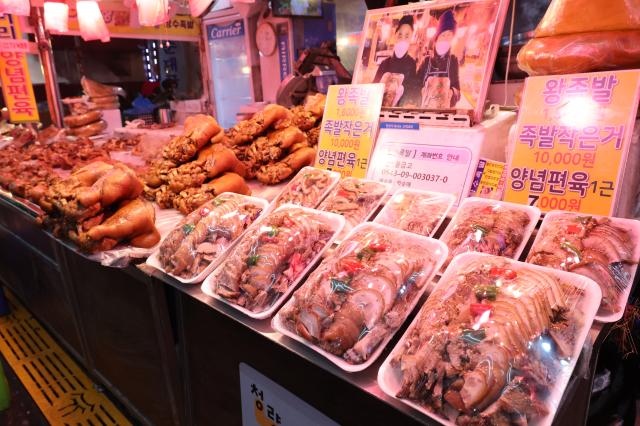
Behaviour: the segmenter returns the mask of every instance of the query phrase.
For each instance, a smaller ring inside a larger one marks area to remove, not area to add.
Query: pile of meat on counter
[[[52,126],[38,133],[28,128],[16,127],[4,135],[4,144],[0,149],[0,186],[16,195],[30,200],[37,204],[44,193],[49,187],[68,175],[71,170],[81,167],[93,161],[112,162],[110,153],[121,151],[134,151],[140,141],[140,137],[126,138],[111,138],[104,142],[95,142],[85,137],[70,138],[66,137],[66,131]]]
[[[75,171],[67,178],[58,181],[49,186],[39,199],[39,203],[45,213],[39,217],[39,221],[57,237],[68,238],[79,246],[81,250],[89,252],[103,251],[114,248],[118,243],[126,242],[136,247],[151,248],[160,241],[160,235],[155,227],[155,211],[153,205],[140,197],[143,190],[143,183],[132,169],[121,163],[111,164],[99,161],[95,161]]]
[[[290,109],[277,105],[270,105],[249,119],[240,122],[224,132],[212,116],[200,115],[189,117],[185,122],[183,134],[172,139],[163,150],[161,158],[154,161],[145,176],[145,197],[156,202],[163,208],[176,208],[186,215],[223,192],[251,193],[244,179],[256,178],[263,183],[270,184],[278,183],[290,177],[303,167],[314,162],[321,118],[325,99],[323,95],[309,96],[304,105]]]

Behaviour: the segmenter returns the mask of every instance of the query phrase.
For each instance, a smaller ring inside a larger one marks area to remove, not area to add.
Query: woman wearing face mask
[[[453,108],[460,98],[459,65],[458,58],[450,52],[457,25],[453,12],[450,8],[440,16],[435,36],[434,53],[426,59],[417,72],[418,89],[421,94],[421,107],[431,109],[442,109]]]
[[[416,74],[416,60],[407,53],[409,48],[413,33],[413,17],[409,15],[405,15],[399,21],[395,33],[395,40],[393,54],[382,62],[378,68],[374,78],[373,83],[377,83],[381,82],[385,84],[385,98],[383,102],[383,106],[393,106],[402,105],[404,99],[409,97],[404,95],[406,85],[415,80]]]

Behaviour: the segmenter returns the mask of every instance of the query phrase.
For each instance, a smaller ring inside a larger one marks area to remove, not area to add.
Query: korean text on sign
[[[24,51],[14,51],[3,48],[0,52],[0,80],[2,83],[2,90],[4,99],[10,114],[10,120],[14,122],[22,122],[39,121],[39,116],[29,73],[26,54]],[[14,39],[19,40],[21,36],[18,21],[14,19],[11,15],[4,15],[0,20],[0,39],[9,40]]]
[[[372,148],[376,134],[383,93],[383,84],[363,84],[361,85],[341,85],[329,87],[323,120],[321,125],[318,152],[315,163],[316,167],[338,171],[344,176],[365,177],[368,166]]]
[[[559,76],[534,77],[527,79],[522,106],[516,129],[516,139],[509,171],[505,200],[535,205],[544,211],[557,209],[595,214],[608,215],[613,213],[620,186],[620,181],[628,152],[639,98],[640,71],[630,70]]]

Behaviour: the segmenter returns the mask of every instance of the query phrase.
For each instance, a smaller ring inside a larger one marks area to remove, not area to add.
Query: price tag
[[[469,195],[471,197],[478,197],[497,200],[501,200],[503,195],[506,181],[506,173],[507,171],[505,163],[482,158],[479,161]]]
[[[558,209],[600,215],[612,215],[621,189],[620,184],[628,153],[639,99],[640,70],[628,70],[556,76],[529,77],[526,81],[522,104],[517,123],[508,176],[505,200],[537,206],[543,211]]]
[[[469,138],[460,142],[454,141],[446,145],[434,142],[440,140],[446,140],[446,128],[430,128],[419,126],[400,125],[385,122],[380,124],[380,131],[368,176],[369,179],[391,184],[393,190],[400,188],[408,188],[455,194],[456,198],[456,206],[468,194],[474,175],[480,149],[481,140],[477,138]]]
[[[377,130],[384,88],[384,84],[357,84],[353,85],[333,85],[329,87],[325,109],[320,131],[318,152],[315,163],[315,167],[340,172],[343,177],[351,176],[361,178],[365,177],[368,167],[371,153]]]
[[[242,426],[275,426],[279,425],[288,426],[306,425],[329,426],[337,426],[339,425],[299,398],[246,364],[239,363],[242,410]]]

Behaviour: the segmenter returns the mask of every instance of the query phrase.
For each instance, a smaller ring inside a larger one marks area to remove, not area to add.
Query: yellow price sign
[[[19,47],[21,43],[16,43],[16,50],[9,48],[3,48],[0,52],[0,78],[4,100],[9,110],[11,122],[28,122],[39,121],[39,115],[29,72],[26,53],[24,49]],[[10,15],[0,16],[0,40],[5,41],[17,40],[22,40],[18,19]]]
[[[372,84],[334,85],[329,87],[323,118],[320,131],[318,152],[314,167],[341,172],[342,177],[352,176],[359,178],[364,178],[366,174],[377,131],[380,112],[383,96],[384,84]]]
[[[630,145],[640,92],[640,70],[627,70],[556,76],[531,77],[526,80],[522,105],[520,109],[508,177],[505,200],[539,207],[542,211],[561,210],[580,212],[599,215],[611,215],[615,207]]]

